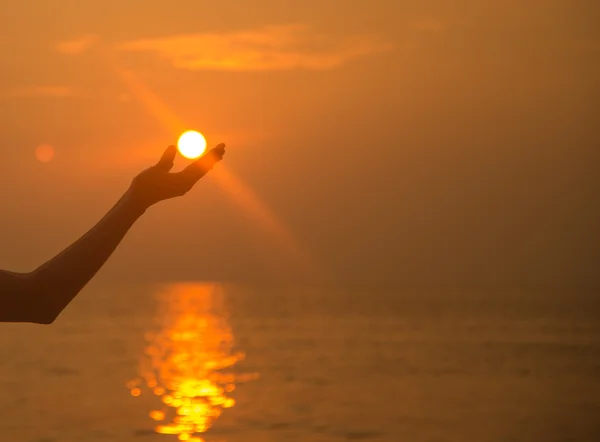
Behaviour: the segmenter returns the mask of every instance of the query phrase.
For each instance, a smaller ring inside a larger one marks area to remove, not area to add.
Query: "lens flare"
[[[53,159],[54,155],[54,150],[52,146],[48,144],[42,144],[37,147],[35,151],[35,155],[38,161],[45,163],[49,162]]]

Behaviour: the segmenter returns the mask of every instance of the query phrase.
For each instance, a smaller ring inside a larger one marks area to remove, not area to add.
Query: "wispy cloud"
[[[99,39],[94,35],[88,34],[75,39],[69,40],[64,41],[57,43],[56,47],[57,51],[63,54],[68,55],[78,55],[84,52],[88,49]]]
[[[82,95],[70,87],[66,86],[50,85],[39,85],[37,86],[33,86],[18,88],[11,91],[6,95],[12,97],[78,97]]]
[[[354,59],[371,54],[391,50],[393,45],[381,39],[372,36],[340,37],[315,33],[303,25],[278,25],[243,31],[203,33],[174,36],[163,38],[134,40],[122,43],[117,48],[123,51],[137,51],[154,53],[170,61],[175,68],[196,70],[257,71],[303,69],[316,70],[324,70],[336,68]]]

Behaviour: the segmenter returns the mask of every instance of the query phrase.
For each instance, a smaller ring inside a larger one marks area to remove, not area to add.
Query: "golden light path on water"
[[[256,379],[259,375],[255,373],[236,373],[231,369],[246,356],[241,352],[234,351],[234,336],[229,322],[223,289],[217,284],[182,283],[169,286],[158,293],[157,329],[146,333],[147,344],[139,365],[139,377],[129,382],[127,386],[132,396],[147,394],[155,395],[156,407],[149,411],[149,417],[157,422],[155,430],[158,434],[177,435],[179,440],[198,442],[204,441],[199,435],[208,431],[224,410],[235,406],[235,401],[230,395],[236,388],[236,384]]]

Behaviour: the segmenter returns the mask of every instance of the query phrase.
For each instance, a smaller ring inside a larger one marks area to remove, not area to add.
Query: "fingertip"
[[[213,158],[214,157],[216,156],[219,160],[222,159],[222,158],[225,153],[225,143],[220,143],[215,147],[211,149],[210,154]]]
[[[172,145],[170,145],[165,149],[164,154],[165,155],[170,156],[175,154],[176,152],[176,147]]]

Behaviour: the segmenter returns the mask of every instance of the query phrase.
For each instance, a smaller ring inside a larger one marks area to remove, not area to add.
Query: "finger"
[[[206,154],[199,159],[188,165],[182,172],[183,173],[191,176],[198,180],[200,178],[205,174],[212,169],[217,162],[221,161],[225,153],[225,144],[221,143],[211,150]]]
[[[165,171],[169,171],[173,167],[177,149],[174,145],[170,145],[164,152],[158,163],[154,166]]]
[[[171,174],[171,183],[164,188],[165,192],[171,197],[182,196],[192,189],[194,183],[188,178],[177,173],[175,174]]]

